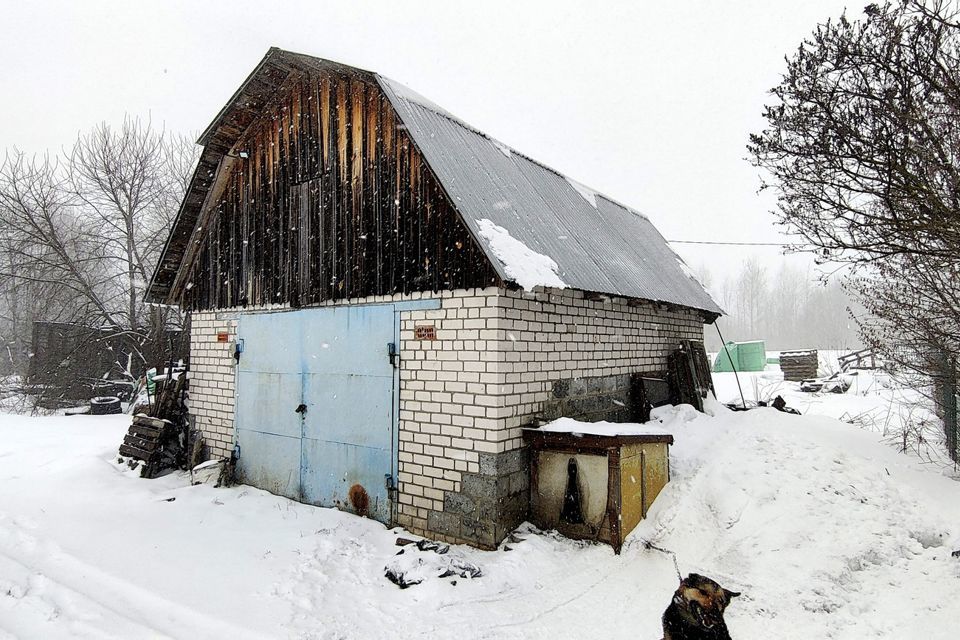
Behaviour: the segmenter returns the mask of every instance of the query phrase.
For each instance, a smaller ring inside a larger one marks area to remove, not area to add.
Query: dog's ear
[[[737,592],[726,589],[723,589],[724,592],[728,600],[741,595],[741,592]]]

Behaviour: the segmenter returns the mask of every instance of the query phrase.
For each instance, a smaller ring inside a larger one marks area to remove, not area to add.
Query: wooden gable
[[[197,232],[173,284],[170,298],[190,310],[287,303],[296,307],[325,301],[389,294],[498,285],[499,278],[412,141],[395,110],[370,73],[323,68],[293,70],[221,160],[202,209]]]

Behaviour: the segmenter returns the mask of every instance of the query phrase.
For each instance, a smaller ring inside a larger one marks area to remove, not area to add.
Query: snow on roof
[[[383,76],[375,76],[413,140],[474,235],[481,236],[477,221],[487,219],[534,252],[553,259],[566,286],[586,291],[671,303],[719,314],[723,311],[697,281],[687,276],[677,260],[677,255],[645,215],[573,180],[486,135],[401,84]],[[484,247],[494,267],[499,267],[489,245]],[[509,281],[510,276],[500,269],[500,275]]]
[[[508,277],[526,290],[531,290],[537,286],[563,288],[567,286],[557,273],[558,264],[550,257],[533,251],[522,242],[512,237],[506,229],[495,224],[490,219],[479,219],[477,223],[480,235],[503,266]]]
[[[508,158],[512,156],[512,149],[506,145],[496,140],[491,139],[492,144],[502,153]]]
[[[693,280],[702,286],[703,286],[701,280],[685,262],[677,255],[676,259],[681,269],[687,277]]]
[[[404,84],[394,80],[390,80],[392,90],[396,96],[400,98],[431,110],[447,118],[456,119],[456,117],[452,114],[410,87]]]
[[[597,208],[596,192],[584,185],[566,176],[567,181],[592,207]]]
[[[625,423],[612,423],[603,421],[593,422],[583,422],[570,418],[563,417],[541,426],[539,430],[549,432],[609,436],[647,436],[651,435],[664,436],[671,434],[665,429],[651,424]]]
[[[477,220],[488,219],[532,251],[554,260],[566,286],[590,292],[668,303],[720,314],[722,310],[698,282],[686,276],[664,238],[643,214],[575,181],[481,132],[407,86],[375,73],[368,76],[379,84],[415,144],[474,237],[481,239]],[[362,70],[319,58],[272,48],[200,138],[205,148],[148,290],[149,301],[170,302],[192,235],[199,232],[196,224],[222,158],[248,122],[279,89],[287,74],[306,68],[320,68],[340,74],[369,74]],[[487,243],[479,242],[501,279],[512,280]]]

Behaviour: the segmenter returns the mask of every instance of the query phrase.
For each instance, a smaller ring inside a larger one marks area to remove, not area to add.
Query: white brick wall
[[[651,302],[635,306],[622,299],[588,300],[581,291],[564,290],[544,292],[500,291],[494,288],[459,293],[443,298],[441,310],[404,313],[401,330],[400,462],[398,523],[418,533],[459,541],[430,531],[427,522],[430,511],[443,511],[445,492],[460,492],[462,473],[477,473],[479,453],[501,453],[522,447],[521,431],[551,398],[553,382],[564,378],[602,376],[639,372],[656,373],[665,371],[667,355],[684,339],[703,340],[703,319],[693,310],[661,308]],[[434,341],[415,340],[415,326],[433,324],[438,338]]]
[[[236,334],[236,314],[227,312],[196,312],[191,314],[189,393],[190,412],[194,419],[194,427],[203,431],[210,458],[230,457],[234,442],[233,422],[235,395],[235,361],[233,357],[234,342]],[[218,332],[228,332],[228,342],[217,342]]]
[[[703,339],[703,322],[697,311],[669,309],[649,303],[633,306],[624,299],[589,300],[580,291],[556,290],[533,292],[487,289],[350,300],[354,303],[440,298],[441,309],[402,312],[400,354],[398,523],[416,532],[456,541],[460,539],[431,532],[427,523],[430,512],[443,512],[445,494],[460,491],[463,474],[478,474],[481,453],[504,453],[522,446],[521,430],[551,397],[553,382],[560,379],[664,371],[667,354],[683,339]],[[234,370],[233,350],[237,311],[192,314],[190,406],[197,426],[204,432],[212,456],[228,456],[233,446]],[[418,325],[434,325],[437,340],[416,340],[415,330]],[[228,343],[217,343],[217,331],[229,331]]]
[[[400,426],[398,523],[416,532],[442,537],[428,531],[427,519],[430,511],[442,511],[445,491],[460,492],[462,473],[478,473],[480,452],[495,450],[501,424],[493,418],[494,384],[500,379],[495,370],[498,355],[487,344],[496,321],[499,290],[493,287],[481,290],[463,290],[443,293],[440,310],[414,311],[401,313]],[[435,326],[437,340],[416,340],[415,335],[416,326]]]
[[[703,321],[699,313],[690,309],[669,308],[653,303],[632,304],[625,299],[607,298],[600,300],[588,300],[581,291],[553,290],[538,293],[511,291],[499,300],[501,326],[497,342],[489,346],[504,353],[502,394],[507,416],[503,435],[504,451],[522,446],[519,427],[542,410],[543,403],[551,397],[553,381],[575,377],[608,376],[639,372],[654,374],[666,372],[666,358],[682,339],[703,340]]]

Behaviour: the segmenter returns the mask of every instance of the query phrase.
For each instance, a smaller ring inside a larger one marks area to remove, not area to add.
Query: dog
[[[741,593],[725,589],[716,582],[698,574],[692,573],[680,581],[680,585],[674,595],[671,603],[662,616],[664,640],[732,640],[722,615],[732,599]]]

